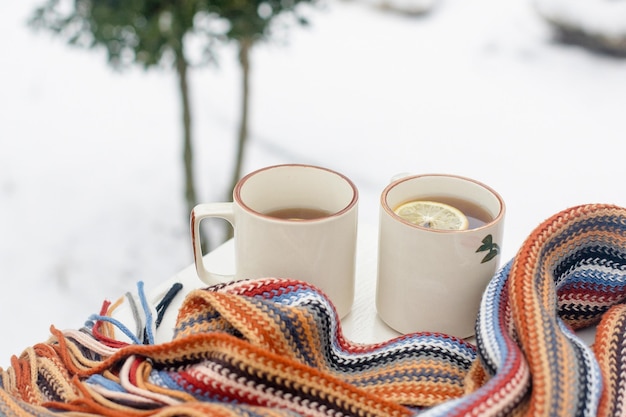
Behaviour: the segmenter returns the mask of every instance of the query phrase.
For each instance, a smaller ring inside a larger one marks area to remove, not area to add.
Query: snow
[[[400,172],[446,172],[475,178],[497,189],[508,204],[503,259],[509,259],[538,223],[564,208],[583,203],[611,203],[626,206],[622,105],[626,96],[626,62],[553,43],[551,31],[530,0],[441,0],[427,16],[408,16],[354,1],[331,1],[326,8],[311,12],[311,27],[290,29],[287,41],[261,45],[253,52],[251,139],[244,171],[276,163],[297,162],[327,166],[350,176],[360,189],[360,219],[363,224],[377,224],[379,194],[392,176]],[[37,35],[25,26],[25,20],[37,1],[0,3],[2,70],[0,89],[0,268],[3,289],[0,293],[0,366],[7,366],[11,355],[48,338],[51,323],[60,328],[77,327],[107,299],[114,300],[143,280],[150,289],[192,263],[188,218],[182,198],[180,107],[173,73],[133,69],[119,74],[106,66],[103,53],[73,49],[43,33]],[[219,67],[194,70],[191,76],[198,185],[202,201],[223,201],[233,159],[239,97],[239,74],[233,49],[222,49]]]

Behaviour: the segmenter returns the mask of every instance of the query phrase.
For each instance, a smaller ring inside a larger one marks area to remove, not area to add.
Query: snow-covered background
[[[288,44],[264,44],[253,52],[251,141],[245,171],[276,163],[305,162],[337,169],[352,178],[360,189],[360,216],[363,224],[377,225],[379,195],[391,176],[400,172],[447,172],[473,177],[498,189],[508,205],[503,258],[510,258],[531,230],[546,217],[572,205],[591,202],[626,204],[624,110],[626,103],[626,62],[553,43],[550,28],[536,13],[530,0],[439,0],[429,16],[413,17],[376,8],[366,2],[331,0],[327,8],[311,13],[312,27],[291,29]],[[7,366],[11,355],[48,337],[48,326],[77,327],[107,299],[116,299],[142,279],[150,289],[192,263],[187,217],[182,199],[181,131],[176,83],[173,73],[133,70],[119,74],[106,67],[104,54],[69,48],[59,39],[31,32],[24,22],[38,1],[0,2],[0,366]],[[194,71],[191,77],[199,188],[202,201],[222,200],[231,167],[238,111],[239,74],[233,49],[222,49],[220,67]]]

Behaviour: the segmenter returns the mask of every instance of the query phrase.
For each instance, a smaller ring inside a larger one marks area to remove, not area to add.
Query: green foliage
[[[306,23],[306,18],[299,13],[296,6],[300,3],[311,3],[316,0],[104,0],[49,0],[34,11],[30,22],[33,27],[47,29],[65,38],[69,44],[90,48],[104,45],[109,63],[116,68],[122,68],[134,63],[149,67],[165,63],[171,64],[177,56],[194,56],[198,58],[196,64],[202,64],[215,60],[214,48],[218,39],[230,39],[238,41],[244,39],[255,41],[269,36],[271,25],[278,15],[290,12],[299,23]],[[192,38],[200,51],[184,51],[185,44]]]
[[[30,22],[33,27],[48,29],[65,38],[70,44],[90,48],[103,45],[106,49],[109,63],[116,67],[125,67],[132,63],[136,63],[146,67],[154,66],[169,58],[170,64],[175,55],[184,55],[183,48],[186,37],[192,35],[204,37],[205,58],[210,51],[207,45],[211,45],[213,35],[204,27],[195,26],[197,16],[207,11],[207,2],[203,0],[162,1],[158,0],[76,0],[72,1],[49,0],[35,10]]]
[[[279,15],[290,14],[294,17],[297,22],[301,24],[307,24],[308,22],[306,18],[297,7],[301,3],[306,3],[313,4],[316,0],[219,0],[210,2],[209,11],[219,16],[228,22],[228,28],[224,34],[227,38],[236,40],[249,39],[257,40],[268,37],[270,34],[271,25],[275,24]]]

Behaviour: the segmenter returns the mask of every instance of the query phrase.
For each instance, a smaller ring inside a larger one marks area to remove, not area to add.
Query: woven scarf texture
[[[358,344],[344,338],[334,307],[322,293],[302,281],[278,279],[244,280],[190,292],[179,310],[173,341],[154,345],[154,334],[167,303],[154,307],[147,306],[141,288],[134,304],[141,318],[136,329],[126,329],[111,316],[116,306],[108,303],[79,330],[59,330],[52,326],[50,339],[25,350],[19,357],[13,356],[9,369],[0,369],[0,416],[102,415],[107,416],[578,416],[618,416],[626,414],[626,208],[593,204],[569,208],[547,219],[530,234],[513,259],[501,268],[485,290],[476,324],[476,345],[442,334],[412,333],[379,344]],[[590,348],[576,336],[574,330],[596,324],[596,341]],[[132,342],[119,341],[113,337],[115,325],[125,332]]]

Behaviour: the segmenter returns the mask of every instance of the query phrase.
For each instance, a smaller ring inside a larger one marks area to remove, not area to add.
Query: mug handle
[[[401,179],[414,175],[413,173],[409,172],[401,172],[394,175],[390,178],[389,182],[392,183]]]
[[[234,214],[233,207],[234,203],[231,202],[227,203],[208,203],[196,205],[192,210],[190,217],[192,242],[195,266],[198,275],[201,280],[207,284],[213,285],[227,281],[233,278],[233,276],[219,274],[213,273],[207,270],[204,264],[202,253],[200,234],[200,224],[203,219],[215,217],[225,219],[234,227]]]

